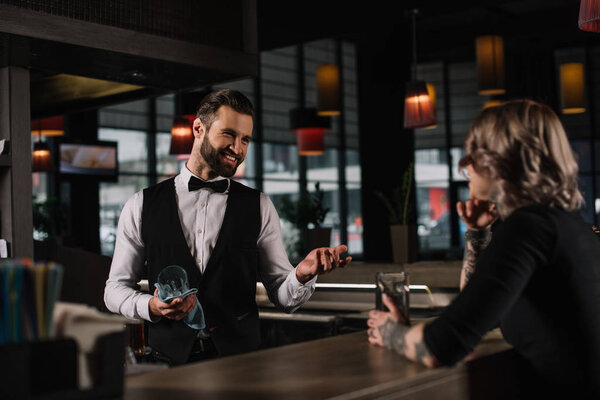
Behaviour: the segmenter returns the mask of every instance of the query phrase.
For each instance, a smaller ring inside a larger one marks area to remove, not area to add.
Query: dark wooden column
[[[360,139],[364,249],[364,259],[370,261],[392,261],[392,253],[388,217],[385,207],[375,193],[379,191],[385,192],[401,184],[401,175],[414,159],[414,131],[403,129],[403,108],[405,84],[410,78],[411,53],[408,26],[405,24],[379,28],[363,33],[357,44],[357,55],[359,83],[359,101]],[[414,189],[411,204],[414,211]]]
[[[528,98],[544,103],[559,111],[559,103],[557,95],[557,82],[553,49],[551,45],[532,40],[519,40],[506,41],[505,53],[511,56],[506,58],[506,86],[508,99]]]
[[[70,179],[67,184],[69,188],[69,196],[68,200],[70,216],[70,237],[65,241],[65,245],[81,248],[92,252],[99,253],[100,249],[99,227],[100,223],[99,212],[99,185],[98,181],[84,177]],[[87,143],[95,141],[97,137],[98,115],[97,109],[68,115],[65,119],[65,132],[71,139]]]
[[[32,204],[31,155],[30,120],[30,107],[29,70],[22,67],[7,66],[0,69],[0,139],[8,139],[10,143],[10,155],[0,156],[0,237],[8,241],[11,249],[11,257],[33,257],[33,227]]]

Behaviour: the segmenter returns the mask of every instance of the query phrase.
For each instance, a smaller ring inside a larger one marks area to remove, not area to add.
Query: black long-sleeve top
[[[598,385],[593,381],[600,380],[600,242],[577,213],[541,206],[529,206],[514,211],[496,230],[490,244],[481,254],[477,262],[475,272],[466,287],[444,313],[424,329],[424,340],[429,350],[442,364],[451,365],[465,357],[475,346],[486,332],[500,325],[505,338],[530,365],[534,372],[545,380],[552,383]]]

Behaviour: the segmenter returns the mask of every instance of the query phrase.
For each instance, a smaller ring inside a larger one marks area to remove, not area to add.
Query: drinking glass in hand
[[[389,311],[382,301],[382,292],[388,295],[405,318],[408,324],[410,319],[409,310],[409,294],[410,290],[409,287],[408,274],[405,272],[380,272],[376,274],[376,309],[384,311]]]

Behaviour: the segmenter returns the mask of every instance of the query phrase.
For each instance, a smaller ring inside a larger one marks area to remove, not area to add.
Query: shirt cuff
[[[289,281],[291,281],[293,290],[295,290],[314,287],[315,284],[318,277],[318,275],[316,275],[310,280],[303,284],[298,280],[295,269],[290,272],[293,273],[293,278]]]
[[[149,303],[153,296],[145,294],[140,296],[140,298],[137,303],[137,311],[138,315],[142,317],[145,321],[156,322],[160,321],[161,317],[159,316],[155,316],[151,315],[150,310]]]

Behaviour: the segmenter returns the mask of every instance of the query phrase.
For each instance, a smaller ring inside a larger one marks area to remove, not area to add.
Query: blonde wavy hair
[[[459,163],[459,167],[463,168],[470,164],[478,174],[485,176],[492,181],[491,199],[495,202],[501,217],[505,218],[516,209],[524,206],[538,204],[554,207],[559,207],[570,211],[578,209],[583,205],[583,198],[577,184],[578,170],[577,163],[560,120],[550,107],[530,100],[514,100],[484,110],[480,113],[471,126],[467,134],[464,146],[467,154]]]

